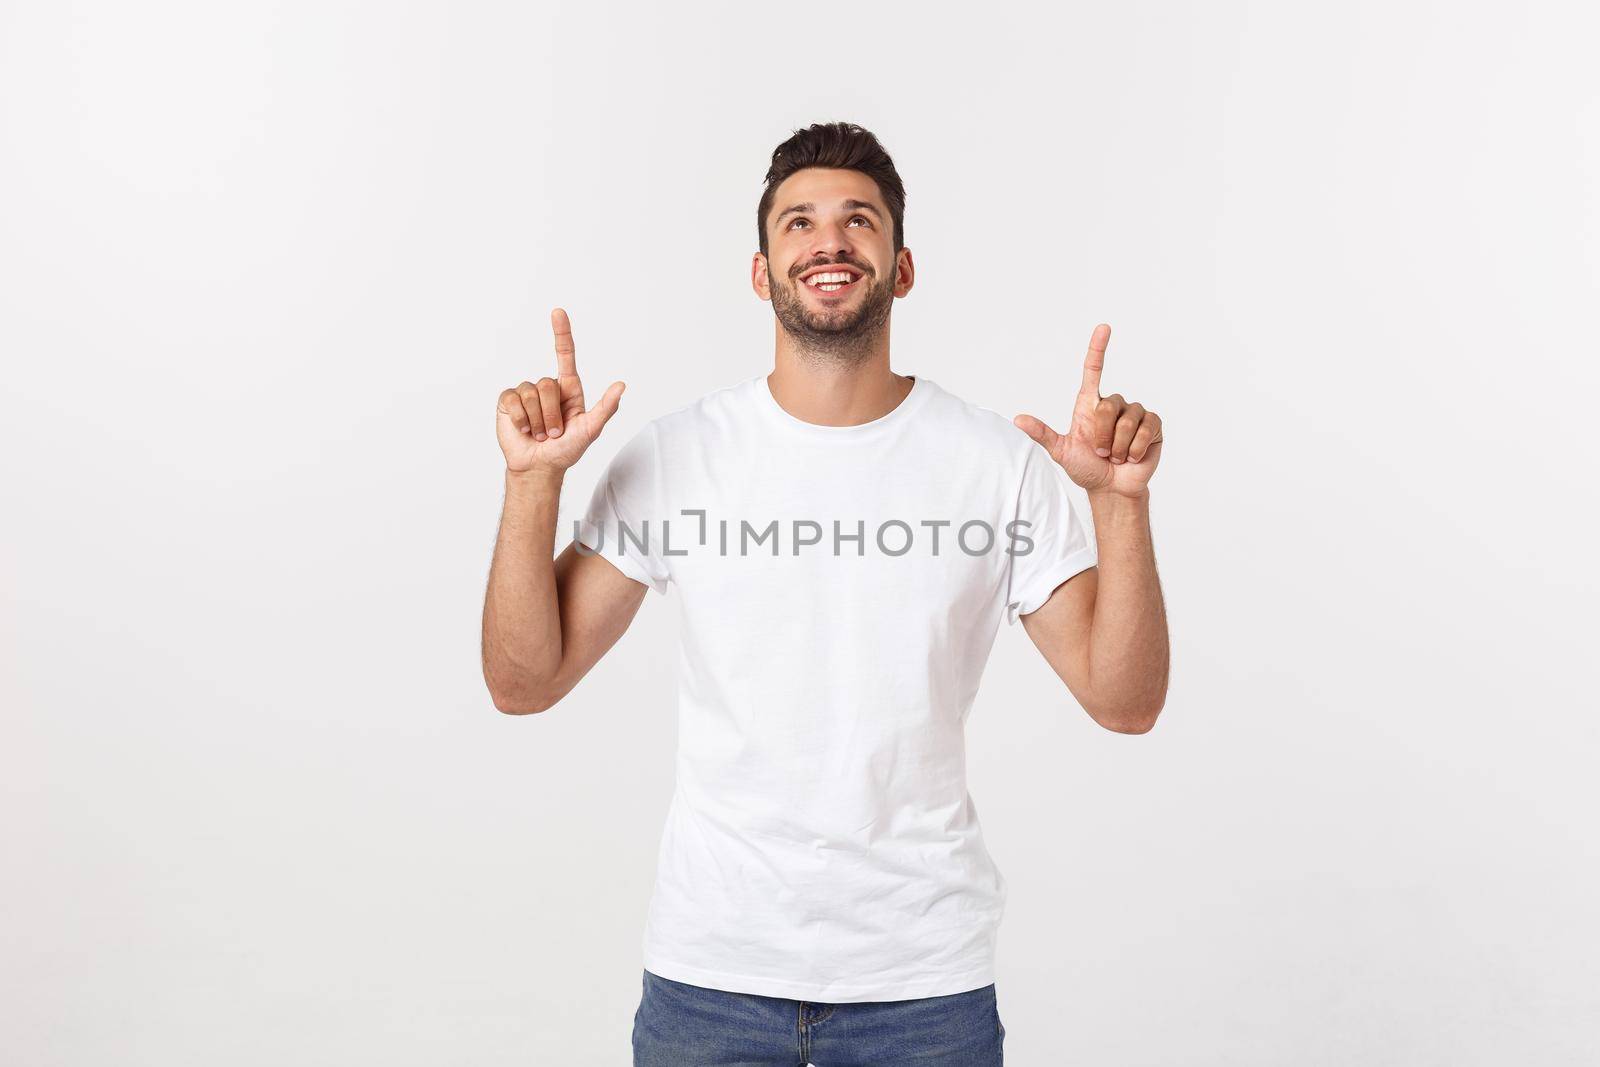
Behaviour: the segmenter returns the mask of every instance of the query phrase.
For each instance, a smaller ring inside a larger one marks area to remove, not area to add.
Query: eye
[[[809,225],[809,220],[799,217],[797,217],[790,222],[785,229],[791,229],[798,224],[803,223]],[[851,218],[850,222],[860,221],[866,224],[870,228],[872,224],[866,216],[856,215]]]

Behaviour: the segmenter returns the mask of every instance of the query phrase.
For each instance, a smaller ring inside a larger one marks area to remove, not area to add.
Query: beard
[[[861,271],[862,278],[855,284],[865,286],[861,299],[851,307],[812,306],[800,288],[806,284],[796,279],[774,282],[771,288],[773,309],[778,321],[800,351],[816,357],[843,362],[858,362],[870,356],[888,321],[894,297],[893,277],[881,281],[852,262],[849,267]]]

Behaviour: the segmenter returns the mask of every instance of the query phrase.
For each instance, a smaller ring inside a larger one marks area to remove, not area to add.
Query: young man
[[[995,997],[993,955],[1007,887],[985,848],[965,777],[964,725],[1002,616],[1023,628],[1082,706],[1100,725],[1123,734],[1148,732],[1164,703],[1168,670],[1167,630],[1150,537],[1148,485],[1163,448],[1159,416],[1098,387],[1110,328],[1097,326],[1061,433],[1030,414],[1011,421],[890,366],[890,305],[913,289],[913,257],[903,240],[904,188],[891,160],[871,132],[833,123],[799,131],[775,151],[760,206],[751,285],[776,311],[774,368],[650,421],[618,452],[592,497],[573,543],[554,556],[561,482],[617,409],[624,383],[615,381],[591,408],[580,385],[568,315],[553,311],[558,374],[501,393],[496,426],[507,464],[504,511],[487,593],[483,626],[484,674],[496,707],[509,714],[544,712],[564,697],[623,634],[648,591],[677,586],[683,618],[677,773],[645,935],[643,992],[633,1032],[636,1065],[1000,1064],[1004,1032]],[[1087,490],[1093,526],[1074,510],[1067,479]]]

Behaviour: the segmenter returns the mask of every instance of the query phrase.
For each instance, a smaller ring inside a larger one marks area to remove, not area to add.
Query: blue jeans
[[[892,1067],[913,1062],[922,1067],[1001,1067],[1005,1029],[998,1015],[995,984],[960,993],[908,1000],[829,1004],[710,989],[667,979],[644,970],[642,996],[633,1026],[634,1067],[804,1067]]]

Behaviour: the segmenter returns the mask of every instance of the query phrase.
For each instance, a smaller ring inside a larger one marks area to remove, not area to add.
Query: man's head
[[[904,189],[893,162],[873,134],[853,124],[833,123],[801,129],[774,151],[758,211],[759,252],[753,260],[752,284],[762,299],[771,299],[780,324],[804,350],[841,357],[864,356],[887,322],[893,299],[910,291],[913,278],[912,256],[903,241]],[[818,277],[836,279],[818,284]]]

